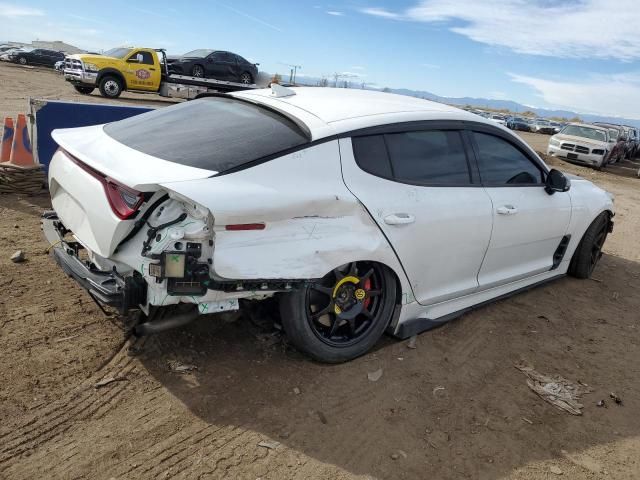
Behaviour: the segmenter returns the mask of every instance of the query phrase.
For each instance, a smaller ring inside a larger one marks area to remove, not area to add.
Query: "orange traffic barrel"
[[[4,122],[3,132],[1,145],[0,150],[0,162],[7,162],[10,160],[10,156],[14,134],[14,125],[12,117],[5,117]]]
[[[21,166],[31,166],[35,165],[27,125],[25,114],[19,114],[17,118],[10,157],[10,163]]]

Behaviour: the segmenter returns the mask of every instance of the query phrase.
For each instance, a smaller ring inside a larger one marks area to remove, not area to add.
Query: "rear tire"
[[[590,277],[602,255],[602,248],[608,234],[609,224],[609,214],[603,211],[591,224],[585,233],[574,253],[570,265],[568,273],[576,278],[585,279]]]
[[[121,80],[114,76],[110,75],[105,75],[100,81],[99,88],[101,95],[107,98],[118,98],[122,92],[123,87]]]
[[[95,88],[94,87],[90,87],[84,86],[75,85],[74,88],[77,92],[84,95],[88,95],[92,93],[93,92]]]
[[[290,343],[317,361],[328,363],[338,363],[351,360],[367,352],[377,343],[392,319],[396,301],[396,282],[394,274],[386,267],[377,263],[364,261],[351,263],[338,268],[319,281],[306,285],[294,292],[280,295],[280,308],[282,325]]]
[[[191,74],[193,77],[203,78],[205,77],[204,68],[200,65],[194,65],[192,69]]]

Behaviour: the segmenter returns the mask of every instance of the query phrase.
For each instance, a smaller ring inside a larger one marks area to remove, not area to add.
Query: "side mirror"
[[[128,63],[139,63],[139,62],[138,58],[134,57],[132,57],[127,60]]]
[[[548,173],[545,184],[545,189],[550,196],[556,192],[567,192],[570,188],[570,181],[560,170],[553,169]]]

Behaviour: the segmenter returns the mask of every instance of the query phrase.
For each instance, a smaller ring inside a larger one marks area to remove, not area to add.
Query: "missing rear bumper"
[[[67,231],[54,212],[50,210],[42,215],[42,228],[45,236],[50,244],[53,257],[64,272],[88,292],[90,296],[100,304],[113,307],[123,314],[140,306],[146,304],[147,283],[139,274],[123,277],[115,270],[108,272],[98,270],[88,262],[80,258],[78,254],[83,247],[76,242],[66,241],[64,238]]]

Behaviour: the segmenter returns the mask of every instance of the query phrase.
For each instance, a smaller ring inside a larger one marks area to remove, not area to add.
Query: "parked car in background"
[[[506,125],[509,129],[529,132],[531,130],[529,122],[525,118],[521,117],[510,117],[507,121]]]
[[[638,131],[635,127],[629,126],[622,126],[625,128],[628,135],[628,142],[629,146],[627,150],[627,158],[632,159],[636,157],[638,153],[640,140],[638,135]]]
[[[28,52],[32,49],[25,48],[23,47],[13,47],[8,49],[1,53],[0,54],[0,61],[4,61],[8,62],[12,61],[11,58],[12,55],[19,52]]]
[[[54,68],[57,71],[62,73],[62,72],[64,68],[64,60],[60,60],[55,63]]]
[[[554,135],[555,131],[554,126],[551,125],[549,121],[542,119],[535,119],[531,125],[531,131],[535,133],[548,134]]]
[[[169,72],[184,75],[228,81],[249,84],[254,84],[257,78],[258,73],[257,64],[250,63],[242,57],[231,52],[205,49],[198,49],[186,53],[179,57],[167,57]]]
[[[488,118],[495,122],[502,125],[506,126],[506,120],[504,116],[502,115],[497,114],[493,114]]]
[[[10,55],[10,60],[21,65],[39,65],[53,67],[57,61],[64,61],[65,55],[63,52],[45,49],[34,49],[30,51],[21,51],[15,52]]]
[[[550,121],[549,123],[553,128],[553,133],[559,133],[562,129],[564,126],[564,125],[558,122]]]
[[[605,127],[598,126],[590,124],[583,124],[575,123],[567,125],[559,134],[553,135],[549,141],[547,152],[548,155],[565,158],[570,161],[587,165],[599,169],[605,166],[609,153],[610,144],[609,141],[609,130]]]
[[[181,103],[109,124],[53,131],[52,136],[59,146],[49,165],[49,189],[54,210],[43,214],[42,227],[58,264],[99,302],[144,312],[134,330],[139,336],[192,322],[202,313],[247,308],[269,298],[280,305],[282,326],[290,343],[320,362],[343,362],[369,351],[386,331],[403,339],[450,320],[477,305],[564,275],[588,278],[596,267],[605,240],[613,225],[612,197],[591,182],[550,169],[522,139],[492,122],[449,106],[420,99],[367,90],[328,88],[286,88],[275,84],[269,89],[244,91]]]
[[[628,134],[624,127],[620,125],[603,122],[595,122],[592,124],[609,130],[609,142],[612,146],[607,162],[609,164],[618,162],[627,157],[630,145]]]

